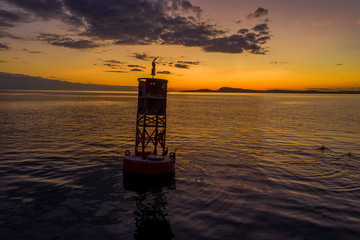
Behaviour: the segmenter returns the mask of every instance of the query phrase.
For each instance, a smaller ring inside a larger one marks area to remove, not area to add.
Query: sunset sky
[[[157,56],[157,77],[168,79],[170,88],[181,90],[188,89],[230,87],[264,90],[271,89],[360,89],[360,0],[304,0],[300,1],[280,0],[106,0],[0,0],[0,72],[29,75],[75,82],[130,86],[137,86],[137,78],[150,77],[152,59]]]

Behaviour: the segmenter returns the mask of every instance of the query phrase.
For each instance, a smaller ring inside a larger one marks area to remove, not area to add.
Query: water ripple
[[[168,94],[167,143],[171,152],[177,150],[175,178],[165,182],[148,182],[142,179],[136,185],[127,183],[122,173],[122,155],[126,149],[133,149],[135,129],[134,125],[136,106],[136,93],[20,92],[15,93],[0,93],[0,134],[0,239],[146,239],[150,236],[158,239],[359,239],[360,211],[358,202],[360,198],[359,170],[360,166],[359,134],[360,104],[358,96],[250,94],[212,95]]]

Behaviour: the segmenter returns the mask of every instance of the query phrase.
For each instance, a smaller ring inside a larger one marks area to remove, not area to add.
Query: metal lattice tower
[[[136,126],[135,155],[143,157],[141,158],[146,160],[149,155],[155,155],[159,154],[164,156],[168,153],[165,145],[166,139],[166,110],[167,88],[167,80],[152,78],[139,78],[138,106]]]

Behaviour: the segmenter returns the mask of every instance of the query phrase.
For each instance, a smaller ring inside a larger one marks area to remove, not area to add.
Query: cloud
[[[119,70],[109,70],[104,72],[118,73],[127,73],[127,71]]]
[[[171,72],[167,71],[157,71],[157,74],[171,74]]]
[[[288,62],[281,62],[275,61],[271,61],[270,64],[288,64]]]
[[[134,68],[129,71],[138,72],[143,72],[143,70],[142,69]]]
[[[188,0],[108,0],[104,1],[84,0],[44,0],[40,1],[20,0],[1,0],[19,11],[4,12],[2,16],[6,21],[5,27],[11,27],[22,22],[34,20],[57,20],[72,28],[72,38],[53,34],[44,34],[37,38],[55,46],[61,46],[76,49],[89,49],[101,46],[96,42],[108,40],[117,45],[148,45],[152,44],[169,45],[179,45],[189,47],[199,47],[208,52],[237,53],[247,52],[252,53],[267,53],[262,46],[270,39],[270,35],[262,36],[261,40],[254,38],[247,38],[242,33],[232,34],[209,21],[201,20],[202,9],[198,6],[194,5]],[[256,18],[268,15],[268,10],[260,7],[253,13],[249,14],[247,18]],[[146,60],[150,57],[145,54],[135,55],[137,59]],[[16,13],[20,11],[24,12],[24,16],[30,16],[25,18]]]
[[[17,12],[18,11],[11,12],[7,10],[0,9],[0,26],[1,28],[8,27],[12,27],[19,23],[29,21],[28,15]]]
[[[0,43],[0,51],[4,51],[9,50],[9,47],[5,44]]]
[[[0,63],[6,63],[7,61],[0,60]]]
[[[232,35],[228,37],[218,38],[215,40],[207,43],[204,47],[205,51],[211,52],[234,53],[241,53],[245,51],[250,53],[257,54],[264,54],[268,51],[264,49],[260,45],[267,41],[271,37],[266,36],[258,38],[256,34],[252,33],[248,33],[244,35]]]
[[[174,65],[176,68],[189,69],[189,65],[185,64],[180,64],[178,63]]]
[[[261,7],[260,7],[253,13],[251,13],[247,15],[247,18],[250,19],[262,17],[268,15],[268,9],[265,9]]]
[[[263,24],[259,24],[252,28],[252,30],[256,31],[257,32],[264,32],[268,30],[269,30],[269,28],[267,24],[265,23]]]
[[[172,57],[166,58],[160,58],[159,63],[160,65],[164,66],[180,68],[184,69],[188,69],[193,65],[199,65],[200,63],[200,61],[184,60],[177,60]],[[161,73],[164,74],[171,74],[169,73]],[[179,57],[182,58],[184,57]],[[168,71],[163,71],[166,72]]]
[[[132,58],[133,57],[140,60],[147,60],[152,59],[155,57],[149,56],[145,53],[133,53],[133,54]]]
[[[67,37],[64,37],[60,35],[56,34],[41,34],[38,38],[39,40],[44,41],[50,44],[56,46],[60,46],[75,49],[89,49],[99,47],[102,45],[98,44],[91,40],[87,40],[83,39],[77,40]]]
[[[181,63],[189,65],[197,65],[201,62],[197,61],[177,61],[177,63]]]
[[[0,29],[0,38],[6,38],[17,39],[17,40],[21,39],[20,37],[16,36],[5,31],[1,30],[1,26]]]
[[[27,0],[2,0],[6,3],[12,8],[17,7],[18,9],[12,12],[17,15],[16,21],[15,23],[35,21],[40,20],[45,21],[54,19],[59,20],[70,25],[75,26],[80,26],[84,23],[80,17],[73,14],[68,8],[65,0],[33,0],[35,1]]]
[[[249,32],[249,29],[241,29],[236,32],[239,34],[245,34]]]
[[[198,65],[201,63],[198,61],[183,61],[179,60],[178,62],[177,60],[174,66],[175,67],[177,68],[188,69],[190,68],[190,65]],[[171,66],[173,66],[173,64],[171,61],[168,65]]]
[[[106,60],[103,62],[114,64],[121,65],[119,64],[123,64],[125,63],[117,60],[112,59],[114,60]]]
[[[23,51],[33,54],[39,54],[43,52],[38,51],[32,51],[25,48],[21,50],[23,50]]]
[[[109,67],[113,69],[121,68],[121,65],[125,63],[117,60],[112,59],[114,60],[107,60],[103,61],[103,65]]]
[[[115,69],[119,67],[119,65],[115,64],[105,63],[102,65]]]
[[[127,65],[128,67],[133,68],[146,68],[143,66],[137,65],[133,65],[129,64],[131,65]]]

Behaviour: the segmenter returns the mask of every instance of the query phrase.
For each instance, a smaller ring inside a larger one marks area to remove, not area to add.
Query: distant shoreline
[[[223,87],[216,90],[205,89],[191,90],[185,90],[180,92],[191,92],[212,93],[289,93],[310,94],[360,94],[360,91],[340,91],[328,90],[324,91],[318,90],[264,90],[266,91],[259,90],[243,89],[239,88]]]
[[[54,79],[49,79],[40,77],[36,77],[20,74],[4,73],[0,72],[0,89],[3,90],[7,89],[8,90],[57,90],[59,91],[63,90],[74,91],[137,91],[137,86],[128,86],[106,85],[102,84],[82,83],[75,83],[67,81],[60,80]]]
[[[22,74],[17,74],[0,72],[0,90],[39,90],[72,91],[138,91],[138,86],[126,86],[110,85],[86,83],[75,83],[67,81],[55,79],[50,79],[39,77],[30,76]],[[266,91],[227,87],[223,87],[216,90],[207,89],[189,90],[177,91],[173,89],[168,89],[169,92],[189,92],[212,93],[286,93],[309,94],[360,94],[360,91],[338,91],[329,89],[321,90],[309,89],[311,90],[264,90]]]

